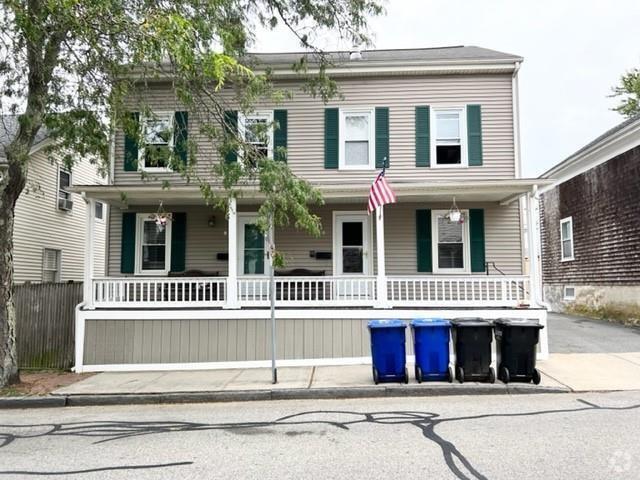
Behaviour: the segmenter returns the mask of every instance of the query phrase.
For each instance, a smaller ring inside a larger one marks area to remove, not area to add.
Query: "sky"
[[[387,14],[369,21],[375,48],[379,49],[474,45],[523,56],[524,60],[519,76],[520,88],[520,102],[521,146],[524,177],[536,177],[624,119],[619,113],[610,110],[618,101],[607,97],[622,74],[634,67],[640,67],[640,0],[390,0],[385,3]],[[299,50],[290,34],[282,28],[271,32],[258,32],[254,51],[267,52]],[[332,35],[324,35],[316,41],[324,49],[349,49],[349,45],[337,44]]]

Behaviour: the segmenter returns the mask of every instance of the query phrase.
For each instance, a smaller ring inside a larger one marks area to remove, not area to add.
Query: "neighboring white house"
[[[73,184],[101,184],[107,182],[98,172],[97,167],[84,158],[78,161],[71,170],[66,169],[55,152],[47,153],[46,148],[52,141],[43,128],[37,135],[31,154],[26,186],[16,203],[14,233],[14,282],[18,284],[26,282],[55,282],[82,281],[85,261],[85,233],[88,204],[81,195],[70,191]],[[98,275],[104,272],[105,246],[108,206],[96,201],[95,208],[95,242],[94,247],[95,271]],[[0,145],[6,145],[17,128],[17,117],[4,115],[0,121]],[[4,148],[0,148],[0,162],[6,162]]]

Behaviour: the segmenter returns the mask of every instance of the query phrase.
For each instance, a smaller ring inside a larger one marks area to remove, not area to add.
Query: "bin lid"
[[[467,318],[457,318],[452,320],[451,322],[454,326],[459,327],[491,327],[493,321],[477,317],[469,317]]]
[[[451,323],[447,320],[442,318],[417,318],[410,321],[412,327],[434,327],[443,326],[450,327]]]
[[[370,320],[368,323],[368,328],[406,328],[406,323],[399,319],[378,319],[376,320]]]
[[[537,328],[541,329],[545,327],[538,323],[538,321],[534,319],[512,318],[500,318],[495,321],[495,323],[502,326],[515,327],[526,327]]]

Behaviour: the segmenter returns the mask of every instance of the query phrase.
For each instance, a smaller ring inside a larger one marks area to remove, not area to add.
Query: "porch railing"
[[[211,277],[175,278],[151,277],[123,277],[113,278],[95,279],[93,285],[94,307],[122,307],[129,308],[154,306],[161,307],[204,307],[208,306],[215,307],[223,306],[226,300],[226,278]]]
[[[391,306],[505,306],[512,307],[529,302],[530,282],[529,277],[523,276],[479,276],[387,276],[387,283],[388,300]]]
[[[304,307],[319,306],[372,306],[376,299],[376,278],[371,276],[335,277],[275,277],[275,298],[277,306],[300,306]],[[241,306],[266,306],[270,305],[269,292],[269,278],[261,277],[239,277],[238,282],[238,300]]]

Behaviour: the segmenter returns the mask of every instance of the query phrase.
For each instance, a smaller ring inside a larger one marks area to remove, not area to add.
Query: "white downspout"
[[[515,178],[521,178],[522,174],[521,157],[520,134],[520,124],[519,117],[520,113],[519,100],[519,89],[518,74],[521,64],[520,62],[516,62],[514,71],[512,77],[512,98],[513,120],[514,151],[515,169]]]

